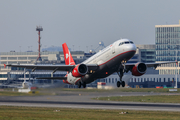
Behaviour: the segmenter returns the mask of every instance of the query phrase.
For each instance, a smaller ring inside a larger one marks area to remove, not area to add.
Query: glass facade
[[[155,36],[156,52],[156,61],[175,61],[176,59],[176,53],[177,55],[177,60],[180,61],[180,56],[179,58],[180,54],[180,25],[172,26],[174,25],[164,25],[160,26],[156,26],[155,29]]]
[[[147,63],[154,62],[155,62],[155,49],[141,49],[141,62]]]

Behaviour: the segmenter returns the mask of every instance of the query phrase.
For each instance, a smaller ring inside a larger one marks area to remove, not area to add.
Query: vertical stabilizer
[[[69,50],[66,43],[64,43],[62,44],[64,56],[66,66],[67,65],[75,65],[75,63]]]

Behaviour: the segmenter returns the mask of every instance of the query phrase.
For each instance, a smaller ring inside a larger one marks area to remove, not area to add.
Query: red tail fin
[[[6,68],[6,64],[4,64],[4,68]]]
[[[68,65],[75,65],[75,63],[69,50],[66,43],[63,43],[62,45],[64,54],[65,64]]]

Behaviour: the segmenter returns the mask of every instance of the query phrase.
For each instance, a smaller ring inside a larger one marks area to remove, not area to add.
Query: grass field
[[[89,109],[85,109],[57,108],[46,108],[26,107],[18,107],[4,106],[0,106],[0,120],[59,120],[57,119],[62,120],[117,120],[121,119],[128,120],[145,120],[143,119],[150,120],[162,120],[160,119],[167,120],[176,120],[180,119],[180,112],[172,112],[152,111],[140,111],[120,110],[107,110]],[[121,114],[121,112],[128,112],[125,114]]]
[[[123,88],[125,89],[121,89],[118,91],[125,92],[150,92],[163,93],[173,93],[169,91],[169,88]],[[177,91],[173,92],[174,93],[180,93],[180,88],[178,88]]]
[[[9,89],[8,90],[4,89],[3,91],[0,91],[0,96],[30,96],[39,95],[43,95],[45,94],[38,92],[40,91],[35,90],[37,91],[32,91],[28,93],[23,93],[16,91],[18,90],[14,91],[13,91]]]
[[[112,101],[118,101],[133,102],[144,102],[159,103],[180,103],[180,96],[178,95],[157,95],[153,96],[121,96],[105,97],[94,98],[92,99],[97,100]]]
[[[81,89],[77,88],[73,89],[74,88],[62,88],[64,89],[60,88],[56,88],[56,90],[67,91],[71,91],[71,92],[75,91],[86,92],[154,92],[159,93],[157,92],[161,93],[159,92],[166,93],[172,93],[170,92],[169,92],[169,88],[123,88],[109,89],[87,89],[79,88]],[[176,92],[172,92],[175,93],[180,93],[180,88],[178,88]]]
[[[124,88],[110,89],[104,90],[106,89],[87,89],[79,88],[81,89],[77,88],[73,89],[74,88],[48,88],[42,89],[42,88],[35,90],[35,93],[21,93],[17,92],[17,90],[16,88],[13,92],[11,88],[7,89],[4,89],[0,91],[0,96],[20,96],[29,95],[27,96],[34,95],[58,95],[59,91],[76,92],[146,92],[163,93],[171,93],[173,92],[169,92],[169,88],[159,88],[161,89],[153,88]],[[177,88],[179,89],[175,92],[172,93],[180,93],[180,88]]]

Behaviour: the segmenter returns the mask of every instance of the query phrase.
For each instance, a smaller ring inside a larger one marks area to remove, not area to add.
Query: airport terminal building
[[[179,20],[179,24],[171,25],[156,25],[155,28],[155,36],[156,54],[156,62],[167,61],[176,61],[174,60],[180,61],[180,22]],[[156,68],[159,70],[159,74],[176,74],[176,71],[177,71],[177,75],[178,74],[180,74],[180,62],[178,62],[177,69],[178,70],[176,70],[176,64],[165,64],[158,67]]]
[[[0,67],[1,71],[9,70],[7,69],[9,68],[4,68],[4,64],[32,64],[36,63],[38,55],[38,52],[26,51],[28,52],[18,52],[13,51],[9,52],[0,52]],[[64,60],[64,55],[62,51],[59,51],[55,52],[41,52],[42,64],[61,64],[65,63]],[[72,51],[72,56],[76,63],[78,63],[84,60],[85,59],[84,56],[84,52],[82,51]]]
[[[62,51],[54,52],[41,52],[41,55],[42,61],[35,62],[37,61],[38,52],[30,52],[32,51],[24,52],[18,52],[12,51],[10,52],[0,52],[0,70],[1,68],[0,77],[0,84],[7,84],[12,82],[13,81],[23,82],[24,80],[24,70],[19,68],[10,68],[8,67],[4,68],[4,64],[65,64],[64,59],[64,55]],[[32,82],[33,83],[35,78],[40,77],[51,77],[52,75],[51,71],[38,71],[32,72],[29,70],[27,70],[25,79]],[[84,52],[82,51],[71,51],[72,55],[76,63],[79,63],[85,60]],[[59,72],[61,71],[53,73],[53,76],[65,76],[66,72]],[[50,80],[41,80],[37,81],[36,79],[36,82],[53,82]]]

